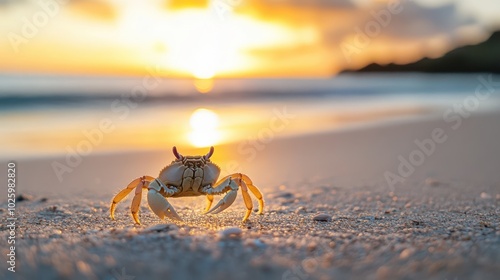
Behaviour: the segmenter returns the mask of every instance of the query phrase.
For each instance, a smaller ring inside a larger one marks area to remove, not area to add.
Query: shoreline
[[[398,157],[403,156],[407,158],[412,151],[420,149],[414,144],[416,140],[422,141],[432,137],[432,131],[436,128],[443,128],[453,147],[446,143],[436,150],[436,155],[426,156],[422,168],[415,166],[416,174],[408,179],[432,177],[433,169],[446,171],[449,180],[457,176],[461,179],[471,179],[467,176],[459,176],[462,172],[456,167],[439,166],[447,161],[446,157],[457,158],[457,152],[470,154],[476,148],[481,155],[469,155],[478,159],[478,170],[487,171],[487,176],[480,175],[484,182],[500,181],[500,175],[495,172],[493,166],[500,165],[500,161],[486,150],[495,148],[495,140],[500,139],[500,135],[495,129],[499,126],[495,121],[500,118],[500,112],[483,112],[474,114],[470,119],[465,120],[464,125],[456,131],[450,128],[448,124],[434,115],[380,122],[359,126],[352,126],[311,134],[277,138],[260,146],[249,146],[244,150],[237,144],[227,144],[216,146],[214,162],[220,163],[223,175],[239,171],[259,175],[264,170],[270,170],[279,162],[282,168],[277,176],[258,176],[262,184],[276,186],[287,182],[292,174],[294,185],[310,176],[321,177],[323,181],[335,177],[344,181],[339,185],[357,185],[365,183],[384,184],[386,181],[383,176],[386,171],[396,172],[399,162]],[[67,158],[60,156],[43,157],[30,159],[20,158],[15,160],[20,167],[20,173],[24,181],[21,188],[28,192],[39,190],[38,184],[65,189],[64,184],[70,184],[75,189],[88,189],[85,185],[102,185],[105,177],[117,180],[117,185],[126,184],[128,179],[118,175],[123,167],[124,174],[146,174],[155,176],[159,169],[172,160],[171,150],[169,146],[163,150],[149,150],[125,152],[121,151],[114,151],[106,153],[97,153],[81,157],[81,162],[75,167],[68,165]],[[288,158],[291,150],[300,154],[302,159],[315,158],[320,161],[313,164],[299,164],[292,161],[281,162],[281,158]],[[63,179],[60,183],[53,168],[54,161],[71,168],[71,172],[63,172]],[[475,143],[470,148],[465,146],[473,143],[461,141],[462,137],[471,138],[482,137],[483,133],[489,136],[483,141],[488,147],[481,147],[481,143]],[[183,148],[184,154],[205,152],[203,148]],[[324,148],[330,149],[331,156],[326,160],[322,155]],[[109,175],[104,176],[106,166],[115,166]],[[330,164],[336,176],[326,176],[331,169],[323,163]],[[336,169],[347,169],[350,174],[339,174]],[[366,175],[354,175],[357,169],[362,169]],[[454,162],[462,169],[468,162]],[[97,175],[99,179],[91,180],[87,174]],[[287,173],[285,169],[296,169],[300,172]],[[343,166],[341,161],[347,161],[349,165]],[[370,166],[371,162],[378,162],[377,166]],[[8,161],[4,161],[0,166],[5,167]],[[366,162],[360,160],[367,155]],[[366,180],[355,180],[363,176]],[[447,154],[439,156],[443,151]],[[97,188],[89,188],[96,192]],[[25,174],[31,174],[27,179]],[[6,175],[0,174],[1,179]]]

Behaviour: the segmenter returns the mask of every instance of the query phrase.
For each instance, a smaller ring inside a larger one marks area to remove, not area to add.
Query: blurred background
[[[396,279],[462,279],[498,279],[500,228],[500,0],[0,0],[0,182],[9,182],[9,198],[13,188],[18,202],[15,216],[18,221],[17,240],[18,279],[135,279],[169,275],[175,279],[242,279],[246,277],[254,279],[316,279]],[[239,223],[247,203],[242,197],[220,216],[202,216],[205,196],[169,199],[186,223],[159,220],[148,208],[145,196],[141,203],[141,219],[147,228],[134,226],[130,217],[130,197],[118,205],[115,224],[107,219],[111,198],[142,175],[154,176],[174,159],[172,145],[183,155],[204,155],[214,146],[212,161],[220,166],[222,176],[239,172],[247,174],[262,191],[266,203],[265,216],[251,215],[249,224]],[[6,241],[12,237],[10,201],[0,208],[0,217],[10,220],[0,230],[5,238],[4,254],[12,259]],[[8,163],[15,163],[15,189],[7,178]],[[225,239],[234,231],[234,241]]]
[[[239,156],[252,156],[245,145],[259,152],[264,144],[274,139],[361,127],[387,121],[402,121],[440,111],[475,91],[480,73],[500,73],[500,2],[496,0],[416,0],[412,1],[358,0],[150,0],[0,0],[0,146],[1,160],[65,155],[79,149],[84,154],[169,149],[173,145],[193,149],[228,143],[240,143]],[[494,97],[482,109],[497,110]]]

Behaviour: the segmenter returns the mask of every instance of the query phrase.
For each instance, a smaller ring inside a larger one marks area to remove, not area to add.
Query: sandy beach
[[[142,226],[134,225],[130,213],[130,198],[118,205],[115,222],[109,219],[109,203],[113,195],[136,177],[144,175],[156,176],[159,170],[174,158],[168,146],[165,150],[130,153],[91,154],[59,182],[51,164],[56,161],[64,162],[64,157],[17,160],[16,244],[16,273],[8,271],[5,262],[0,274],[1,279],[146,279],[160,278],[175,279],[496,279],[500,271],[500,148],[500,112],[482,112],[465,119],[456,130],[439,117],[421,118],[354,129],[302,136],[275,139],[264,145],[251,160],[240,152],[237,145],[218,145],[212,160],[220,164],[224,175],[233,170],[247,173],[263,191],[266,204],[264,215],[252,214],[247,224],[240,223],[244,213],[243,199],[238,198],[232,207],[217,215],[203,215],[205,198],[169,199],[185,222],[161,221],[149,209],[144,195],[140,215]],[[2,236],[0,243],[2,255],[9,255],[6,200],[2,200]],[[428,151],[424,151],[415,143],[434,138],[440,141],[428,145]],[[398,170],[406,158],[409,165]],[[202,150],[186,150],[186,154],[200,152]],[[443,129],[436,138],[435,129]],[[6,162],[0,165],[6,171]]]

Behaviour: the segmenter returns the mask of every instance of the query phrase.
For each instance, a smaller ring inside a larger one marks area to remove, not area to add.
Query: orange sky
[[[372,62],[387,63],[392,62],[405,63],[427,56],[436,57],[459,45],[478,42],[487,38],[493,23],[480,21],[486,14],[476,11],[476,16],[462,12],[469,0],[461,0],[462,4],[451,4],[445,0],[432,2],[421,0],[421,5],[408,1],[397,2],[395,6],[390,6],[389,1],[351,0],[326,1],[284,0],[211,0],[170,1],[156,0],[149,1],[115,0],[45,0],[43,7],[34,0],[0,2],[0,37],[8,40],[0,40],[0,72],[36,72],[114,74],[142,74],[152,67],[163,69],[166,76],[207,78],[218,77],[288,77],[292,76],[327,77],[347,68],[358,68]]]

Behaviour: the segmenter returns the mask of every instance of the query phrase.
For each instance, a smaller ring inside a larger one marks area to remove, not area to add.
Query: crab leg
[[[241,181],[240,184],[242,192],[243,199],[247,210],[243,219],[243,221],[246,221],[250,215],[253,208],[253,204],[250,196],[248,193],[248,189],[246,183],[243,181]]]
[[[207,205],[205,209],[205,213],[208,212],[213,202],[213,195],[209,195],[205,196],[207,197]]]
[[[237,172],[236,174],[228,175],[217,182],[214,187],[207,186],[202,190],[208,195],[220,194],[223,193],[228,192],[224,198],[206,214],[211,213],[216,214],[221,212],[230,206],[234,201],[237,194],[237,190],[241,188],[243,199],[247,210],[242,221],[245,222],[249,217],[253,208],[253,204],[249,194],[248,189],[255,195],[259,202],[259,210],[258,214],[262,214],[264,206],[263,198],[260,190],[256,187],[248,176]],[[209,199],[208,205],[211,205],[211,200]]]
[[[149,185],[148,198],[148,202],[151,209],[160,219],[164,219],[165,216],[171,219],[182,221],[182,220],[176,212],[173,207],[160,192],[165,193],[165,196],[171,196],[180,191],[178,190],[173,190],[168,188],[162,183],[156,179]]]
[[[248,176],[244,174],[238,173],[236,174],[239,175],[241,177],[242,181],[255,196],[258,200],[259,206],[259,210],[257,214],[263,214],[264,204],[263,196],[260,190],[256,187]]]
[[[126,188],[122,190],[113,198],[112,203],[110,207],[110,215],[111,219],[115,220],[114,214],[117,204],[125,198],[127,197],[130,192],[134,189],[136,189],[135,195],[133,200],[131,209],[134,219],[137,223],[136,217],[139,204],[141,199],[140,195],[142,191],[142,188],[146,186],[151,180],[154,180],[154,178],[150,176],[143,176],[136,179],[131,182]],[[135,214],[134,211],[134,205],[137,204],[135,208]]]
[[[216,214],[221,212],[229,207],[235,201],[237,194],[238,188],[239,190],[238,186],[235,181],[230,178],[228,178],[222,182],[224,183],[212,189],[207,190],[211,193],[222,193],[225,191],[230,190],[217,204],[217,205],[207,212],[207,214],[211,213]]]
[[[245,193],[246,190],[243,188],[243,184],[247,185],[246,186],[253,194],[258,200],[259,205],[259,209],[258,214],[263,214],[264,204],[263,196],[260,190],[256,187],[248,176],[244,174],[240,173],[236,173],[227,176],[221,179],[220,181],[226,180],[227,178],[231,178],[237,181],[238,181],[239,185],[242,186],[242,193]],[[245,198],[245,194],[243,194],[245,202],[246,205],[248,203],[247,202]],[[247,207],[249,206],[246,207],[251,210],[252,209]]]
[[[150,183],[148,180],[137,186],[135,191],[135,195],[133,198],[131,206],[131,211],[134,221],[138,224],[140,224],[140,221],[138,215],[141,199],[142,201],[142,189],[147,189]]]

